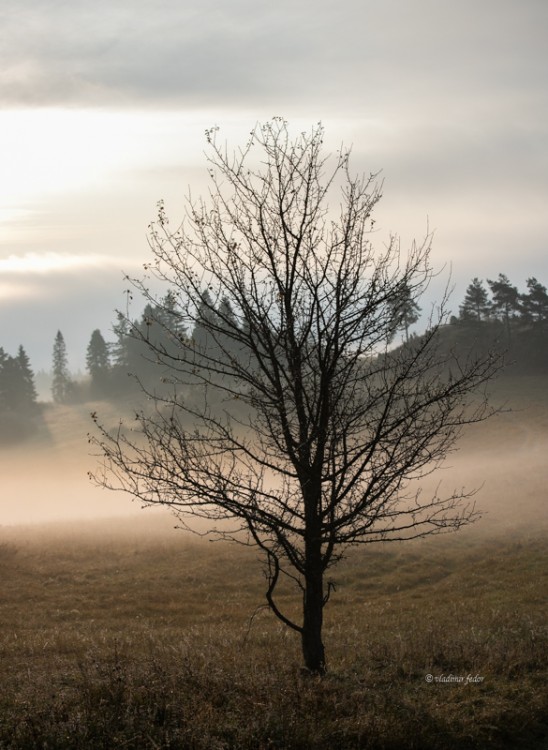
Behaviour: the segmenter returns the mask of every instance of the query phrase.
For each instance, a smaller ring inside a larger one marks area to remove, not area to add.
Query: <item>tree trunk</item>
[[[322,638],[323,610],[324,605],[323,582],[323,572],[321,562],[321,546],[317,540],[312,540],[306,547],[306,563],[307,569],[305,577],[305,589],[303,611],[302,644],[302,649],[306,668],[310,673],[323,675],[326,671],[325,653]]]

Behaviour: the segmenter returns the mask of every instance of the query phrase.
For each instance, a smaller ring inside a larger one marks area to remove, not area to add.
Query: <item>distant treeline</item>
[[[235,315],[227,299],[221,299],[216,307],[206,291],[203,305],[190,325],[184,323],[185,318],[174,293],[170,292],[156,305],[147,305],[140,318],[133,320],[119,313],[112,329],[114,340],[107,342],[98,328],[92,332],[86,352],[87,379],[73,380],[67,365],[67,349],[61,330],[56,333],[53,347],[51,392],[53,401],[59,403],[72,403],[103,399],[120,400],[136,394],[140,388],[160,389],[169,383],[169,368],[159,362],[149,344],[154,344],[156,350],[175,357],[182,343],[194,347],[197,353],[197,367],[201,367],[199,353],[207,351],[214,356],[210,348],[221,345],[207,332],[211,317],[216,315],[225,320]],[[439,331],[448,345],[461,349],[473,347],[487,348],[495,343],[506,350],[522,371],[548,371],[548,293],[546,287],[533,277],[527,279],[525,291],[521,292],[501,273],[496,280],[474,278],[467,289],[458,314]],[[33,373],[25,350],[21,345],[16,356],[10,356],[0,347],[0,439],[25,434],[39,411]],[[409,327],[418,321],[420,309],[414,299],[402,300],[396,313],[394,331],[401,330],[407,343],[410,337]],[[226,340],[222,346],[228,356],[239,357]]]
[[[455,342],[458,347],[473,346],[484,349],[495,345],[506,352],[506,359],[513,368],[509,371],[532,372],[548,372],[548,295],[546,287],[533,277],[526,279],[526,292],[520,292],[503,273],[496,280],[487,279],[487,284],[475,277],[466,290],[464,299],[459,309],[459,316],[451,317],[452,331],[445,333],[449,343]]]
[[[34,376],[29,359],[24,348],[20,346],[16,356],[10,356],[0,346],[0,442],[13,441],[26,437],[33,426],[38,414],[37,394],[34,381]]]

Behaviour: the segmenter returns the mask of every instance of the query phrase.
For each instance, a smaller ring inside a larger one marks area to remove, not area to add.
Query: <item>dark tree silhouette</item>
[[[37,394],[34,379],[34,374],[30,364],[29,358],[23,346],[19,345],[18,351],[16,359],[17,367],[19,373],[16,391],[18,395],[17,402],[25,411],[33,411],[37,405]]]
[[[130,331],[130,321],[120,312],[118,312],[116,322],[113,326],[113,331],[116,337],[116,341],[112,347],[112,364],[121,370],[126,371],[129,366],[129,362],[128,343]]]
[[[26,438],[35,429],[39,415],[34,377],[27,354],[23,346],[19,346],[17,355],[13,357],[9,355],[0,347],[0,442],[9,443]]]
[[[507,276],[500,273],[497,280],[487,280],[492,293],[492,308],[493,314],[501,320],[504,324],[505,329],[508,342],[511,342],[511,321],[520,313],[520,303],[519,294],[517,288],[511,284]]]
[[[520,296],[523,316],[526,322],[532,323],[536,325],[542,325],[548,323],[548,295],[546,287],[542,284],[534,277],[530,277],[526,281],[528,292]]]
[[[72,383],[68,367],[67,353],[65,341],[61,331],[58,331],[54,340],[52,368],[53,375],[52,384],[52,396],[54,401],[58,403],[66,403],[72,390]]]
[[[167,348],[171,346],[177,347],[180,341],[186,337],[186,329],[179,310],[179,306],[177,296],[173,290],[169,290],[159,304],[155,306],[153,313],[154,318],[160,329],[163,340],[162,344]]]
[[[95,329],[92,333],[88,346],[86,356],[86,365],[91,378],[91,392],[93,396],[102,396],[106,395],[109,389],[111,372],[110,363],[110,354],[108,346],[99,329]]]
[[[11,410],[13,401],[12,396],[12,389],[13,383],[12,372],[14,368],[14,361],[12,357],[6,353],[4,349],[0,346],[0,414],[4,414],[9,410]]]
[[[419,320],[421,309],[413,295],[412,290],[408,288],[404,283],[402,287],[399,297],[395,297],[389,304],[392,309],[394,334],[399,330],[404,330],[405,342],[409,342],[409,328]]]
[[[482,281],[475,277],[467,288],[463,302],[460,308],[460,317],[464,320],[483,321],[489,316],[490,308],[488,293]]]
[[[0,347],[0,403],[5,411],[22,414],[31,412],[36,408],[37,396],[34,384],[34,379],[29,360],[24,348],[20,346],[16,357],[9,356]]]
[[[446,319],[443,305],[426,334],[390,352],[394,308],[406,294],[416,302],[432,275],[429,259],[430,237],[412,248],[402,265],[396,238],[377,254],[369,241],[372,211],[381,196],[374,177],[351,176],[347,151],[332,157],[322,154],[323,128],[319,126],[291,141],[285,122],[277,119],[254,130],[245,149],[233,156],[218,143],[215,131],[208,131],[212,185],[209,202],[189,203],[185,225],[172,232],[162,205],[150,232],[151,273],[177,290],[185,319],[206,329],[205,344],[182,340],[175,354],[158,347],[153,353],[171,373],[172,392],[161,397],[150,391],[153,408],[139,412],[131,430],[122,423],[115,433],[97,425],[103,464],[93,477],[103,486],[128,492],[144,503],[167,505],[185,524],[193,518],[207,519],[218,536],[257,546],[265,554],[266,599],[274,615],[300,635],[305,665],[313,673],[324,673],[326,662],[322,633],[323,611],[332,590],[325,576],[349,545],[415,538],[460,528],[476,517],[467,492],[460,489],[425,497],[413,482],[433,471],[453,448],[462,426],[485,419],[491,411],[483,397],[470,402],[467,397],[488,381],[499,365],[489,356],[461,361],[438,348],[438,325]],[[298,619],[281,609],[275,591],[282,575],[302,592],[302,616]],[[327,201],[332,192],[339,195],[339,209],[331,213]],[[148,280],[134,282],[148,298]]]

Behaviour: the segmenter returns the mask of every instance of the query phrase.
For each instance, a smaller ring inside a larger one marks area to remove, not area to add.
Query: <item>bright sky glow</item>
[[[39,198],[46,198],[52,194],[100,187],[108,177],[132,168],[136,165],[162,167],[167,159],[163,146],[166,135],[181,125],[175,114],[141,115],[136,118],[134,113],[85,110],[41,109],[34,109],[0,111],[0,130],[2,134],[0,141],[0,199],[3,208]]]
[[[459,4],[424,0],[348,0],[342,4],[324,0],[283,0],[267,5],[247,0],[164,0],[161,9],[147,0],[97,0],[93,3],[22,0],[4,3],[0,12],[0,321],[0,345],[10,352],[23,342],[36,369],[48,365],[53,337],[60,327],[80,363],[92,329],[100,327],[107,336],[113,310],[123,302],[123,271],[134,272],[150,257],[145,234],[158,200],[164,199],[173,226],[181,220],[189,184],[194,198],[207,193],[204,129],[218,124],[231,149],[243,144],[252,126],[277,114],[286,118],[295,133],[321,121],[326,127],[326,148],[353,145],[353,168],[367,173],[382,170],[384,195],[375,218],[379,248],[392,232],[402,236],[402,249],[423,236],[428,222],[436,231],[432,259],[437,268],[451,264],[458,297],[472,277],[492,277],[503,271],[520,287],[531,274],[548,284],[548,54],[546,43],[548,4],[545,0],[462,0]]]
[[[30,253],[22,256],[11,255],[4,259],[0,259],[0,277],[4,274],[31,274],[61,271],[71,271],[79,269],[114,266],[118,267],[124,263],[123,259],[100,256],[91,256],[65,255],[54,253],[46,253],[42,254]]]

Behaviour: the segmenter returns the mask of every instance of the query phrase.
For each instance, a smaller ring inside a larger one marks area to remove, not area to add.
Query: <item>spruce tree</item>
[[[34,374],[30,365],[30,361],[24,347],[20,344],[16,360],[19,372],[19,379],[18,390],[20,394],[21,405],[28,410],[33,410],[37,404],[37,394],[34,379]]]
[[[116,337],[116,341],[112,347],[113,366],[120,368],[126,371],[129,364],[128,344],[130,329],[130,324],[127,318],[121,312],[117,312],[117,322],[113,326],[113,331]]]
[[[36,408],[37,402],[37,395],[34,383],[34,377],[27,354],[22,346],[20,346],[16,357],[9,356],[0,347],[0,409],[4,411],[19,412],[23,411],[30,412]]]
[[[4,349],[0,346],[0,413],[6,410],[10,401],[7,380],[6,364],[9,358]]]
[[[103,396],[108,388],[110,376],[110,356],[108,346],[98,328],[92,333],[87,350],[86,359],[86,365],[91,378],[91,391],[93,396]]]
[[[60,330],[58,331],[55,338],[53,350],[53,371],[52,392],[53,400],[57,403],[66,403],[72,387],[68,366],[66,346],[64,338]]]

